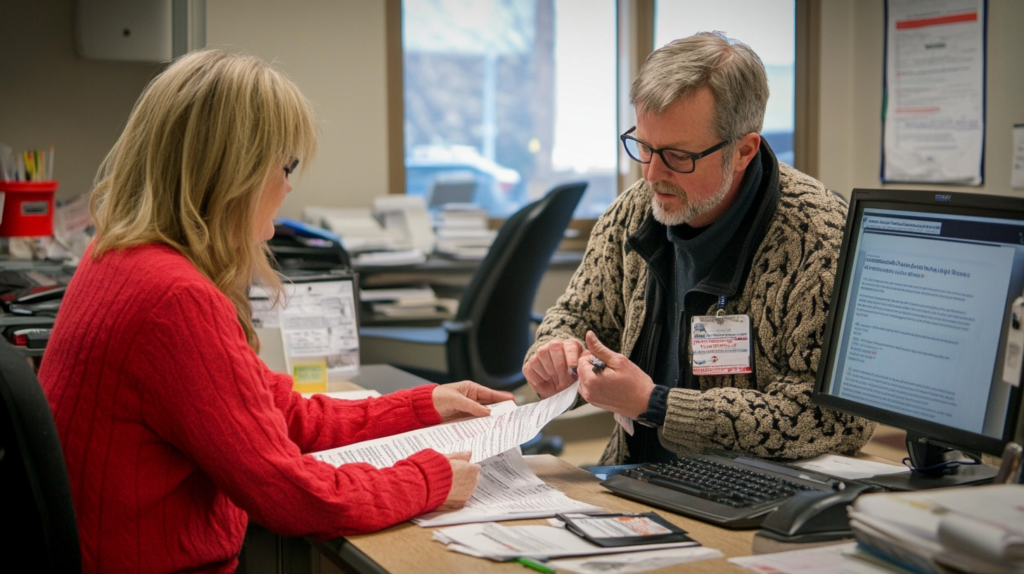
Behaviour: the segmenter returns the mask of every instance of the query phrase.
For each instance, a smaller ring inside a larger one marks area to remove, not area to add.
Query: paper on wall
[[[889,0],[886,4],[887,15],[885,92],[883,102],[883,151],[882,181],[959,183],[966,185],[981,185],[984,147],[985,115],[985,35],[986,5],[984,0]]]

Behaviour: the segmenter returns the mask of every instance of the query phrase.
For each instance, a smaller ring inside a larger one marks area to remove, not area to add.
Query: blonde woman
[[[308,103],[290,81],[258,59],[205,50],[182,57],[151,82],[136,105],[124,131],[100,169],[91,207],[98,234],[67,290],[40,374],[64,450],[77,517],[85,572],[233,572],[249,517],[281,534],[327,537],[378,530],[441,506],[459,508],[476,486],[478,468],[464,455],[445,456],[428,449],[380,471],[364,463],[332,467],[302,454],[406,431],[465,415],[486,416],[485,404],[512,398],[471,383],[421,387],[375,399],[348,402],[320,397],[306,400],[291,390],[291,377],[270,372],[258,357],[246,291],[254,279],[279,294],[282,285],[268,263],[265,241],[273,235],[273,217],[290,189],[289,175],[315,152],[315,122]]]

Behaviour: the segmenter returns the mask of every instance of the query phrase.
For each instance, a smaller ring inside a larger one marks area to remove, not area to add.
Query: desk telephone
[[[433,251],[435,239],[431,217],[422,196],[402,196],[376,197],[373,209],[359,208],[340,208],[306,207],[303,211],[303,219],[311,224],[324,227],[341,239],[347,249],[353,253],[368,251],[403,251],[415,249],[426,255]]]
[[[758,535],[780,542],[797,543],[822,542],[853,537],[846,506],[850,506],[859,495],[880,489],[871,485],[855,483],[846,483],[846,487],[840,490],[826,491],[807,491],[798,493],[767,517],[761,526],[762,530]]]

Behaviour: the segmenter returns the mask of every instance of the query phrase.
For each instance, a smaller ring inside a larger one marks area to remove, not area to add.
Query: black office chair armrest
[[[442,328],[449,333],[466,333],[472,328],[472,321],[444,321],[442,324]]]

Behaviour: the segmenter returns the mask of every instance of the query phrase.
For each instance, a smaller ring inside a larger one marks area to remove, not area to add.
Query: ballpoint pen
[[[598,373],[602,371],[607,365],[602,361],[596,357],[592,357],[591,362],[594,373]],[[578,365],[574,365],[570,367],[570,372],[574,379],[578,377]]]
[[[534,570],[547,574],[554,574],[556,570],[527,557],[521,557],[514,559],[514,561]]]

